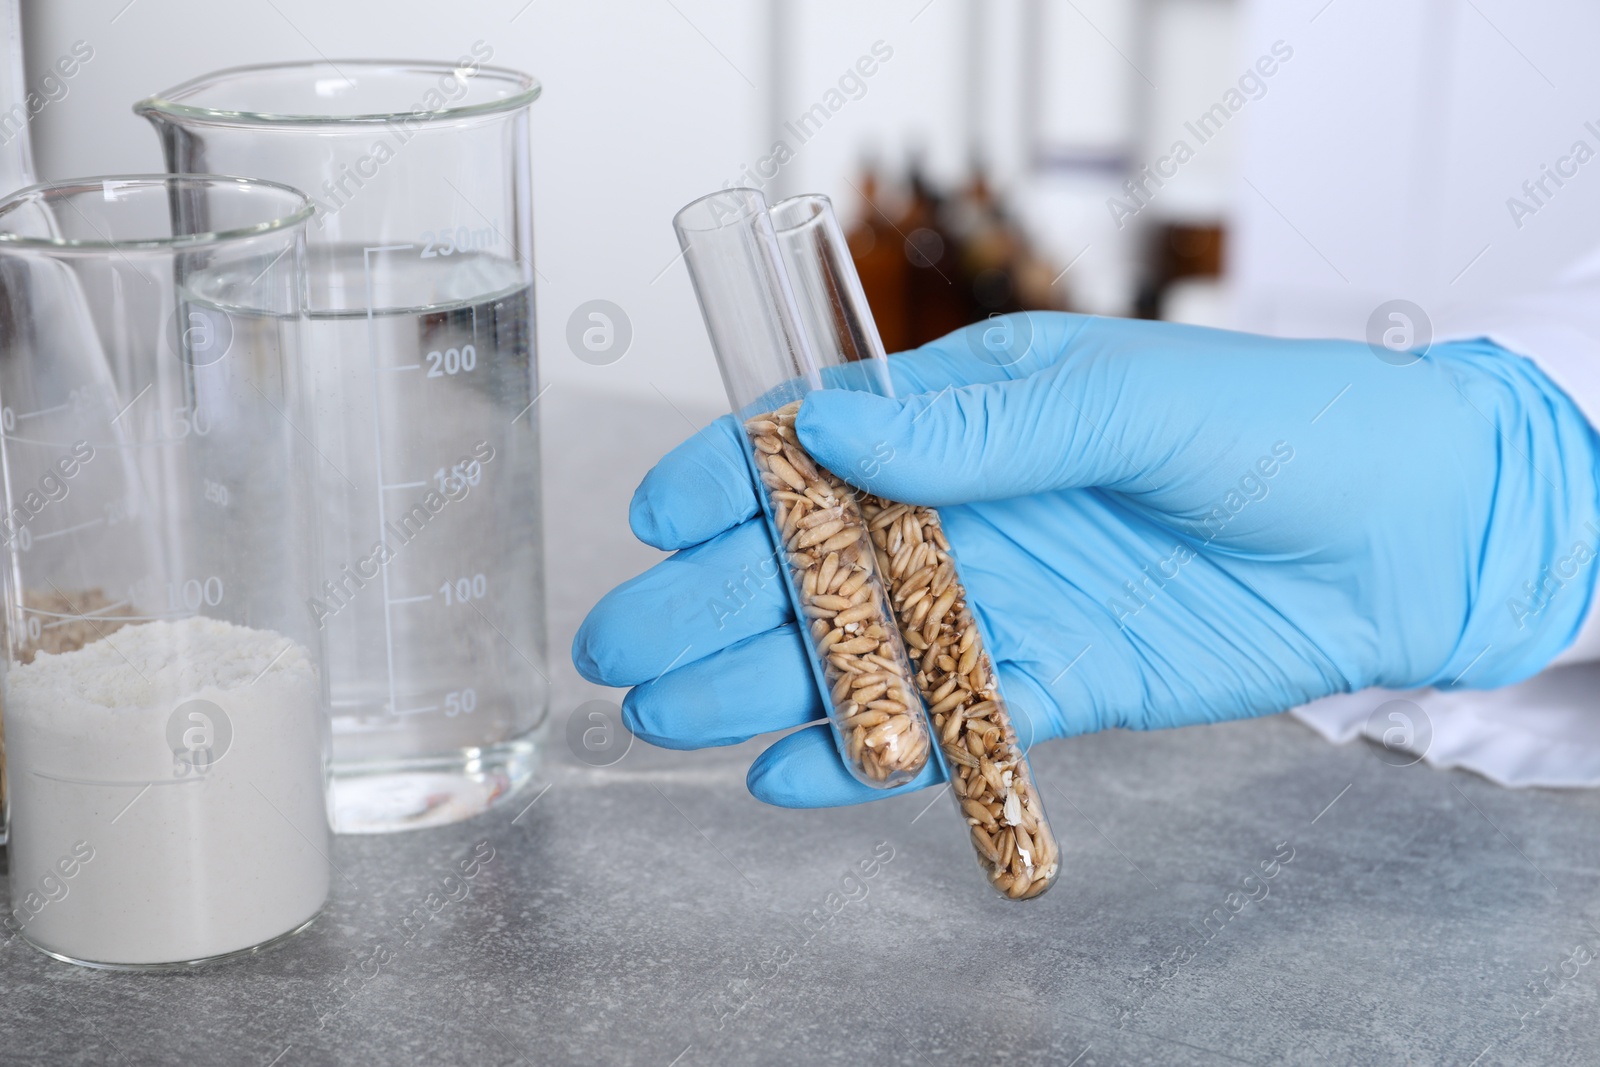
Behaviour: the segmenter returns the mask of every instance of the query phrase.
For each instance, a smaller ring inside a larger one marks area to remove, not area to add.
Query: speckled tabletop
[[[1365,742],[1334,748],[1286,717],[1148,735],[1116,733],[1045,745],[1033,757],[1066,857],[1061,882],[1042,900],[1021,906],[994,898],[977,873],[948,800],[920,793],[860,808],[799,813],[766,808],[747,795],[742,776],[757,744],[702,753],[660,752],[638,743],[609,768],[586,767],[566,749],[564,720],[581,703],[621,696],[580,682],[564,655],[583,610],[605,589],[655,558],[625,533],[625,501],[648,463],[706,414],[552,390],[545,407],[551,509],[553,710],[550,753],[539,781],[509,803],[464,824],[401,836],[339,838],[332,858],[340,870],[327,911],[307,930],[262,954],[181,974],[100,973],[52,961],[16,940],[0,946],[0,1063],[96,1064],[732,1064],[1121,1064],[1308,1063],[1600,1063],[1600,966],[1600,794],[1504,790],[1466,774],[1390,766]],[[433,910],[423,904],[462,859],[486,857],[466,891]]]

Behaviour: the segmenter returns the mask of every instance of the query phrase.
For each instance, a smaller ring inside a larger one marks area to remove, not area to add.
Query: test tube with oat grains
[[[841,755],[851,775],[870,787],[889,789],[912,781],[927,763],[931,747],[927,720],[913,681],[915,670],[894,620],[876,552],[854,490],[810,458],[798,440],[793,424],[803,396],[820,384],[763,196],[753,189],[730,189],[706,196],[685,206],[673,220],[734,414],[744,431],[740,436],[789,595],[810,654],[811,665]]]
[[[862,492],[857,494],[904,638],[917,662],[915,680],[937,736],[944,767],[979,861],[993,887],[1013,899],[1035,899],[1053,884],[1059,872],[1060,853],[968,597],[936,509],[896,502]],[[892,397],[887,358],[844,238],[827,197],[809,194],[780,201],[770,212],[816,365],[826,386],[861,389]]]

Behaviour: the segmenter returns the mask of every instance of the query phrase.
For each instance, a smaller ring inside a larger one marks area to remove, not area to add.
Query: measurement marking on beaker
[[[22,420],[67,410],[72,406],[69,402],[32,412],[15,415],[16,420]]]
[[[84,529],[105,523],[105,518],[98,518],[46,534],[34,535],[33,539],[35,543],[66,535]]]
[[[153,387],[154,382],[149,383],[110,420],[110,424],[115,424],[122,416],[130,408],[144,395]]]
[[[72,621],[85,620],[109,617],[109,613],[128,605],[130,601],[124,600],[86,613],[72,614],[48,612],[33,608],[23,607],[24,611],[56,617],[59,621],[43,625],[41,629],[50,629],[66,625]]]
[[[427,486],[429,482],[423,481],[418,481],[414,482],[400,483],[386,485],[380,487],[385,490],[398,490],[418,488]]]
[[[391,713],[397,717],[401,717],[420,714],[437,711],[440,707],[437,705],[397,711]]]
[[[414,603],[433,599],[434,594],[430,594],[401,598],[390,599],[385,602],[391,605]]]
[[[92,442],[92,447],[99,449],[125,450],[164,446],[184,443],[185,437],[171,437],[134,441]],[[2,434],[4,440],[21,444],[44,445],[64,449],[70,449],[73,443],[42,439],[29,438],[14,434]]]
[[[112,787],[142,787],[146,789],[156,786],[177,785],[186,784],[199,780],[193,778],[153,780],[118,780],[78,777],[54,774],[36,770],[29,773],[36,777],[69,784],[92,785]]]
[[[111,621],[123,623],[176,620],[193,617],[194,612],[144,616],[136,615],[110,615],[101,613],[112,609],[106,608],[87,613],[70,613],[49,611],[34,607],[24,606],[20,608],[24,613],[54,618],[63,621],[42,626],[46,629],[76,621]]]
[[[420,362],[415,364],[395,366],[386,368],[391,371],[405,371],[420,370],[422,366]]]
[[[409,250],[415,246],[408,244],[363,247],[363,258],[369,357],[375,386],[379,369],[376,329],[374,284],[371,268],[371,255],[376,252]],[[389,686],[388,711],[398,713],[396,703],[396,677],[389,568],[382,568],[382,579],[387,677]],[[380,389],[372,388],[372,403],[376,482],[381,488],[385,483],[383,460],[384,454]],[[386,540],[388,526],[382,488],[376,493],[379,540]]]
[[[6,433],[2,435],[4,440],[21,444],[44,445],[66,449],[70,449],[72,444],[63,442],[49,440],[28,438],[12,433]],[[97,449],[102,445],[94,444]]]
[[[45,615],[59,616],[65,618],[94,618],[111,612],[127,605],[131,602],[125,599],[87,612],[79,613],[61,613],[51,612],[38,608],[25,606],[23,610]]]

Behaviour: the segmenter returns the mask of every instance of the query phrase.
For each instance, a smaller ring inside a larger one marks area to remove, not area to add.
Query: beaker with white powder
[[[255,948],[304,926],[320,911],[329,890],[328,734],[322,645],[305,602],[320,572],[313,486],[320,458],[310,435],[312,400],[304,359],[306,197],[287,187],[248,179],[165,175],[86,179],[32,187],[0,202],[0,459],[5,479],[0,541],[6,546],[4,712],[8,782],[10,910],[0,924],[58,959],[106,967],[182,966]]]

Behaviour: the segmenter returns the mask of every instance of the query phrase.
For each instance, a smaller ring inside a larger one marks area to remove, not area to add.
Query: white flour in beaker
[[[80,961],[133,965],[191,961],[244,949],[296,928],[317,914],[329,886],[329,828],[325,797],[324,726],[317,673],[304,647],[279,634],[200,617],[127,626],[87,646],[11,667],[4,697],[11,798],[11,927],[52,952]]]

